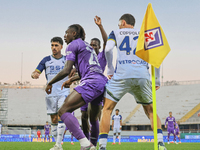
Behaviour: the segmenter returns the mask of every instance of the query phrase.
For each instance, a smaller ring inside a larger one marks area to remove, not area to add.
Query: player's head
[[[117,116],[119,113],[119,109],[116,109],[115,112]]]
[[[53,55],[55,56],[59,54],[61,54],[61,50],[63,47],[63,41],[61,37],[53,37],[51,40],[51,47]]]
[[[133,16],[130,14],[125,14],[121,16],[119,20],[119,24],[118,25],[120,29],[125,28],[133,28],[135,24],[135,20],[134,16]]]
[[[169,115],[172,116],[172,112],[170,110]]]
[[[92,39],[91,40],[90,44],[98,55],[99,51],[99,49],[102,47],[100,46],[101,44],[100,40],[98,38],[94,38]]]
[[[38,131],[40,131],[39,128]]]
[[[64,38],[65,42],[68,44],[74,40],[80,38],[83,40],[85,40],[85,32],[83,28],[78,24],[72,24],[74,25],[70,25],[65,33]]]
[[[48,125],[48,121],[46,121],[46,125]]]

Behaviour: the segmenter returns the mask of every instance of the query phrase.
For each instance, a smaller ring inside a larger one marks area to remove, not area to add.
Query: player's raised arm
[[[114,67],[112,62],[113,60],[113,48],[115,47],[116,43],[116,41],[115,36],[113,31],[112,31],[109,36],[108,39],[107,43],[106,44],[105,51],[105,55],[108,67],[107,74],[109,79],[113,76],[114,72]]]
[[[106,45],[107,39],[108,38],[106,33],[103,27],[101,20],[101,18],[97,16],[95,16],[94,20],[98,27],[99,27],[103,40],[104,44],[103,42],[103,50],[104,50]]]

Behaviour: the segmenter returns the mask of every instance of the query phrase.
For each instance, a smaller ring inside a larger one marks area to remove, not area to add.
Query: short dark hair
[[[172,113],[172,111],[168,112],[171,113]]]
[[[119,109],[114,110],[117,111],[119,112]]]
[[[127,24],[129,24],[133,26],[135,25],[135,20],[134,16],[133,16],[130,14],[124,14],[124,16],[123,14],[119,20],[125,20]]]
[[[82,26],[78,24],[75,24],[71,25],[68,27],[69,29],[72,28],[75,30],[76,34],[75,39],[81,38],[84,42],[85,38],[85,32]]]
[[[45,122],[48,123],[48,121]]]
[[[94,40],[98,42],[100,46],[101,43],[99,39],[97,38],[92,38],[91,41]]]
[[[63,41],[61,37],[53,37],[51,40],[51,42],[57,42],[61,44],[62,45],[63,45]]]

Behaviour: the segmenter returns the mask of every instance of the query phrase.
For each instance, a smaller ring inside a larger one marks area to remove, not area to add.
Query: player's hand
[[[160,87],[161,86],[156,86],[156,90],[158,90]]]
[[[77,71],[76,68],[73,68],[70,73],[69,76],[69,78],[75,75],[76,71]]]
[[[101,26],[101,18],[97,16],[96,15],[94,19],[95,23],[99,26]]]
[[[198,114],[198,118],[200,115],[200,111]]]
[[[122,130],[122,127],[120,127],[120,130]]]
[[[108,79],[111,79],[113,76],[114,75],[108,75]]]
[[[40,75],[37,71],[36,71],[32,73],[31,76],[33,79],[38,79]]]
[[[52,85],[47,84],[46,88],[45,89],[45,90],[47,94],[51,94],[52,90]]]
[[[113,131],[113,127],[112,125],[112,129]]]
[[[61,90],[63,90],[63,88],[69,88],[72,83],[70,79],[69,79],[63,83],[61,87]]]
[[[167,128],[167,126],[165,124],[165,128]]]

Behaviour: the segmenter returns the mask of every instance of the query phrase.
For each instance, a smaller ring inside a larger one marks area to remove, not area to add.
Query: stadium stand
[[[169,111],[173,111],[173,115],[177,121],[181,120],[181,124],[196,124],[200,122],[200,118],[197,117],[197,113],[199,108],[200,96],[200,84],[196,84],[180,85],[175,84],[175,85],[166,86],[162,86],[157,92],[157,111],[161,119],[163,125],[165,121],[165,119],[168,115]],[[44,125],[45,121],[50,121],[50,117],[46,115],[45,95],[44,88],[28,88],[24,89],[8,88],[8,125],[12,126],[13,125],[17,126],[18,125],[36,125],[36,126],[40,125]],[[122,115],[122,120],[124,125],[150,125],[149,121],[145,114],[141,105],[136,104],[133,96],[129,94],[126,94],[119,103],[115,106],[120,110],[120,114]],[[80,117],[81,115],[80,110],[76,110],[75,115],[80,123]],[[183,118],[188,118],[184,120]]]

